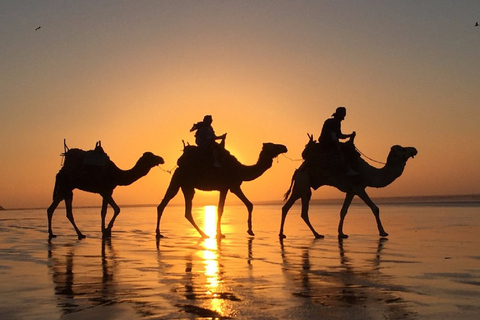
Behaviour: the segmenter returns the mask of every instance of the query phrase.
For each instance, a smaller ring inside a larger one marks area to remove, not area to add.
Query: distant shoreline
[[[379,205],[414,205],[437,206],[480,206],[480,194],[471,194],[469,195],[464,195],[414,196],[384,197],[372,197],[372,200]],[[333,199],[314,199],[309,203],[312,205],[341,205],[343,202],[343,198],[335,198]],[[5,208],[0,205],[0,211],[21,210],[46,210],[46,207],[28,208]],[[159,204],[120,204],[120,207],[126,208],[135,207],[155,207]],[[283,201],[274,200],[276,201],[263,201],[255,202],[254,205],[282,205]],[[100,206],[94,205],[92,206],[83,206],[75,207],[76,209],[85,208],[100,208]],[[364,203],[356,196],[352,204],[355,205]],[[232,204],[234,205],[242,205],[241,201],[237,201]],[[183,206],[183,204],[171,204],[171,206]],[[201,206],[206,204],[200,203],[196,205]]]

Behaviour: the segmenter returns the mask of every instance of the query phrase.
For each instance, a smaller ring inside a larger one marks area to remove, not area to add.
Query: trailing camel
[[[65,144],[64,162],[63,166],[57,174],[53,194],[53,202],[47,210],[49,239],[55,238],[52,229],[52,217],[55,210],[61,201],[65,201],[66,211],[66,216],[73,226],[78,236],[78,240],[86,237],[78,228],[75,223],[72,210],[73,190],[77,189],[89,192],[100,194],[103,199],[101,211],[101,217],[102,221],[101,228],[103,237],[109,237],[115,220],[120,212],[120,208],[115,202],[112,197],[114,189],[119,185],[126,186],[131,184],[147,174],[152,167],[165,163],[162,158],[150,152],[145,152],[131,169],[127,170],[121,170],[111,161],[101,146],[98,141],[95,150],[86,151],[79,149],[68,149]],[[114,215],[106,228],[105,226],[105,220],[108,204],[114,209]]]

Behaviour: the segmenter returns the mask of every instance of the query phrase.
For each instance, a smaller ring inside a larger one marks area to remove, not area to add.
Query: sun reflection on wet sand
[[[126,208],[116,225],[111,239],[104,240],[99,231],[98,208],[80,209],[79,223],[86,226],[87,239],[79,240],[71,231],[71,226],[67,219],[58,219],[58,238],[46,241],[44,210],[2,212],[0,219],[0,278],[4,294],[0,303],[0,318],[31,319],[63,318],[68,319],[112,318],[119,319],[266,319],[374,319],[378,318],[399,319],[476,319],[480,310],[479,302],[480,257],[478,253],[480,224],[477,207],[403,206],[387,206],[382,210],[392,235],[387,241],[378,239],[369,208],[357,207],[348,222],[350,238],[339,242],[337,236],[338,206],[313,206],[312,223],[320,226],[326,235],[325,239],[315,240],[299,215],[290,217],[288,238],[279,243],[277,223],[266,223],[280,219],[278,206],[257,206],[257,214],[264,222],[259,225],[256,238],[248,237],[242,232],[245,225],[245,207],[240,205],[229,207],[224,223],[229,231],[226,238],[216,239],[216,208],[198,207],[199,226],[207,231],[211,238],[202,240],[183,216],[184,207],[173,207],[165,225],[166,234],[174,235],[156,241],[152,228],[152,208]]]
[[[213,205],[208,205],[204,207],[204,232],[210,237],[209,240],[215,238],[216,234],[216,220],[217,207]],[[211,244],[215,246],[216,249],[216,243]]]
[[[204,242],[203,261],[205,265],[205,270],[206,284],[205,282],[206,295],[210,297],[208,303],[205,307],[223,316],[227,316],[231,311],[231,306],[228,306],[226,302],[223,298],[223,287],[219,262],[220,254],[220,243],[216,237],[217,207],[211,205],[209,206],[205,206],[204,211],[204,229],[209,238],[205,239]]]

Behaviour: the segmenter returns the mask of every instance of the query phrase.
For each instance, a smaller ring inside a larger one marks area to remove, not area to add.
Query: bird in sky
[[[36,31],[40,29],[41,27],[42,26],[38,26],[35,30]],[[478,23],[477,22],[477,24],[478,24]]]

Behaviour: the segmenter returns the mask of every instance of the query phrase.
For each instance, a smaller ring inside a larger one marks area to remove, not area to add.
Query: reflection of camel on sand
[[[117,303],[119,299],[118,292],[118,284],[115,277],[117,271],[116,254],[109,239],[102,239],[101,256],[90,252],[87,257],[78,251],[82,248],[74,244],[59,245],[49,242],[48,249],[48,264],[54,287],[54,291],[57,298],[57,304],[63,315],[73,314],[102,305],[109,305]],[[99,262],[98,265],[95,260],[101,258],[101,271]]]
[[[301,303],[297,308],[296,318],[301,319],[311,318],[313,314],[317,318],[338,319],[349,318],[348,315],[355,314],[357,319],[374,319],[381,315],[387,319],[407,319],[414,318],[408,309],[405,301],[397,294],[404,290],[397,285],[391,285],[396,280],[382,271],[382,251],[387,240],[386,238],[379,238],[377,244],[372,242],[354,247],[344,244],[344,238],[338,238],[338,247],[340,258],[339,263],[335,263],[335,257],[334,242],[330,242],[327,247],[314,239],[311,244],[299,247],[294,245],[286,246],[280,240],[282,263],[282,273],[285,279],[283,288],[293,299],[297,299]],[[345,314],[341,311],[349,309]],[[360,261],[353,258],[360,257]]]
[[[256,179],[272,166],[273,159],[282,153],[287,152],[287,148],[283,145],[270,143],[264,143],[256,164],[249,166],[243,165],[226,151],[226,153],[221,161],[221,167],[214,167],[209,159],[205,161],[201,161],[202,157],[198,154],[203,151],[199,148],[192,146],[185,147],[184,153],[178,160],[178,167],[174,173],[169,186],[163,199],[157,208],[157,216],[156,235],[157,239],[163,237],[160,232],[160,221],[164,210],[171,199],[175,197],[181,187],[185,200],[185,217],[203,237],[208,237],[197,225],[194,220],[192,214],[192,202],[194,195],[196,189],[207,191],[211,191],[215,190],[220,191],[220,197],[217,212],[217,237],[222,237],[221,230],[221,219],[227,194],[229,190],[238,197],[245,205],[248,211],[248,233],[253,236],[252,226],[252,215],[253,205],[244,194],[240,187],[243,181],[250,181]]]
[[[346,194],[345,200],[341,209],[339,226],[338,227],[338,235],[341,239],[349,237],[343,233],[343,223],[349,207],[355,195],[359,196],[371,209],[375,217],[380,236],[384,237],[388,235],[385,231],[382,225],[379,214],[379,209],[369,197],[365,191],[366,187],[370,187],[381,188],[387,186],[402,174],[407,161],[411,157],[413,158],[417,153],[416,149],[412,147],[403,147],[396,145],[391,148],[387,161],[383,168],[375,168],[370,165],[361,158],[356,159],[356,167],[354,168],[359,174],[355,176],[349,176],[343,173],[331,175],[326,174],[320,170],[316,170],[316,166],[308,166],[305,161],[300,168],[296,170],[293,176],[291,185],[285,196],[286,202],[282,209],[282,214],[279,238],[285,238],[284,231],[284,223],[289,210],[299,198],[302,202],[302,211],[301,216],[316,238],[323,238],[323,235],[318,234],[310,223],[308,215],[309,203],[312,193],[311,188],[316,189],[323,185],[327,185],[335,187]],[[353,143],[353,138],[347,143],[351,143],[351,148],[354,148]],[[314,143],[311,139],[309,144]]]
[[[48,222],[48,231],[50,239],[56,237],[52,231],[51,223],[53,214],[55,210],[61,201],[65,201],[66,211],[67,217],[77,233],[79,239],[85,238],[75,223],[72,210],[73,190],[78,189],[89,192],[100,194],[103,199],[101,212],[103,236],[110,236],[113,225],[116,218],[120,212],[120,209],[113,199],[112,196],[114,189],[119,185],[127,186],[131,184],[147,174],[151,168],[164,163],[164,160],[150,152],[146,152],[142,155],[133,168],[129,170],[121,170],[111,161],[101,147],[100,142],[98,142],[95,150],[87,151],[79,149],[68,149],[66,146],[65,161],[63,166],[56,176],[55,185],[53,195],[53,202],[47,210]],[[108,204],[114,209],[114,214],[106,229],[105,227],[105,218]]]

